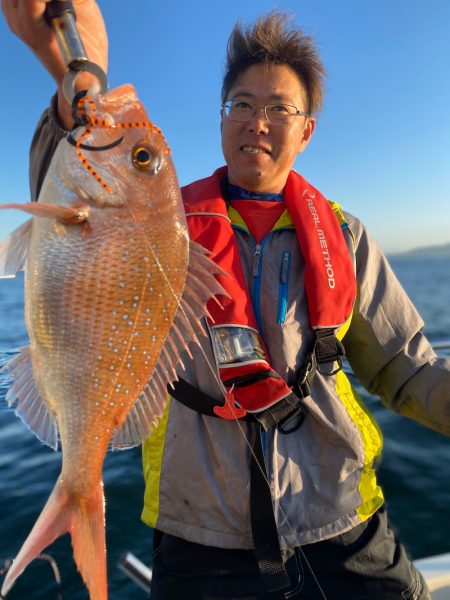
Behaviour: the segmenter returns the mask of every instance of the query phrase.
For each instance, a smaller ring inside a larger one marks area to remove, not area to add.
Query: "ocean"
[[[386,410],[376,398],[371,397],[356,383],[359,391],[381,426],[385,441],[383,458],[379,472],[379,480],[385,492],[391,523],[414,559],[450,551],[450,439]],[[51,490],[60,470],[60,456],[40,443],[2,402],[6,389],[0,388],[0,574],[5,561],[15,555],[35,521]],[[118,559],[129,550],[145,563],[150,564],[152,533],[139,519],[144,491],[139,448],[107,455],[104,471],[106,506],[109,585],[110,600],[141,600],[148,596],[117,567]],[[450,338],[450,271],[448,259],[393,258],[391,263],[398,277],[414,302],[426,323],[425,332],[432,342]],[[51,564],[45,560],[34,561],[18,580],[7,600],[79,600],[87,598],[87,592],[74,566],[69,538],[65,535],[46,550],[61,571],[61,587],[56,586]],[[20,274],[16,279],[0,280],[0,354],[5,355],[28,342],[23,319],[23,278]],[[438,355],[450,357],[450,350],[439,350]]]

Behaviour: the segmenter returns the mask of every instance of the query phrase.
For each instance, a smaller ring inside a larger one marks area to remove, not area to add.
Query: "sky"
[[[325,102],[312,141],[294,167],[327,197],[361,219],[387,254],[420,246],[450,243],[450,2],[446,0],[339,0],[290,0],[275,2],[268,0],[229,0],[225,2],[162,0],[99,0],[109,32],[110,50],[109,87],[132,82],[147,108],[150,118],[162,129],[170,146],[181,185],[207,175],[223,163],[220,140],[220,90],[228,35],[237,19],[247,22],[274,8],[291,13],[295,23],[314,37],[327,69]],[[2,67],[0,170],[0,203],[29,201],[28,148],[38,119],[54,91],[54,83],[30,51],[9,31],[2,15],[0,19],[0,46],[3,56]],[[0,240],[27,217],[19,211],[0,211]]]

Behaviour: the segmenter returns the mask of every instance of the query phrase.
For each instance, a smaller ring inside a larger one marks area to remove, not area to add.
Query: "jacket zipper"
[[[245,232],[255,242],[252,266],[252,288],[250,292],[253,308],[259,331],[263,333],[261,318],[260,299],[262,264],[264,246],[267,240],[273,231],[268,232],[261,241],[260,243],[256,243],[253,237],[248,231],[237,225],[233,225],[233,229],[239,230]],[[290,258],[289,260],[289,270],[290,268]],[[284,229],[284,227],[277,230]]]
[[[251,295],[253,308],[255,316],[260,332],[262,332],[262,328],[259,297],[260,297],[261,279],[261,267],[262,257],[261,255],[265,239],[264,237],[261,243],[256,243],[253,256],[253,266],[252,270],[253,282]]]
[[[254,278],[258,277],[259,269],[259,265],[261,253],[261,244],[257,243],[255,247],[253,258],[253,267],[252,274]]]
[[[282,257],[280,269],[279,291],[278,300],[277,323],[284,324],[286,320],[288,294],[289,280],[291,257],[291,253],[287,251],[284,251]]]

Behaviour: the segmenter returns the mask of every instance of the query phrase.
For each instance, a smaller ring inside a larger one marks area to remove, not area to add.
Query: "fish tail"
[[[77,505],[73,507],[70,532],[74,551],[74,558],[78,569],[89,591],[90,600],[107,600],[106,544],[105,539],[105,507],[103,489],[103,483],[99,481],[97,489],[87,497],[81,498]]]
[[[0,593],[2,597],[6,596],[16,580],[30,563],[34,559],[48,546],[59,537],[68,531],[71,535],[75,561],[85,583],[89,590],[91,600],[107,600],[106,558],[103,483],[99,483],[98,490],[87,498],[71,495],[66,488],[63,481],[59,479],[33,528],[7,573]]]

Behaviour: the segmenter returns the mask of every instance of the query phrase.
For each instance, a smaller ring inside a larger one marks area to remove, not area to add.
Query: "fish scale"
[[[79,431],[72,429],[72,436],[79,436],[94,423],[105,433],[105,440],[97,439],[108,446],[111,429],[101,421],[111,422],[110,412],[112,408],[118,420],[136,397],[151,374],[156,357],[153,347],[161,348],[161,338],[165,339],[170,323],[159,317],[157,326],[152,325],[150,315],[161,315],[171,309],[176,301],[173,297],[177,286],[171,280],[172,289],[165,296],[149,292],[148,287],[164,288],[164,277],[169,277],[171,269],[164,275],[159,274],[156,264],[150,265],[150,271],[141,269],[145,258],[154,263],[153,255],[142,257],[142,253],[129,252],[127,261],[121,261],[122,250],[116,238],[124,235],[123,228],[119,231],[107,231],[108,244],[103,243],[99,249],[95,239],[83,249],[82,255],[67,248],[66,252],[55,257],[52,263],[39,263],[53,273],[53,287],[57,289],[73,290],[71,302],[56,307],[47,313],[51,321],[35,330],[31,326],[30,334],[36,342],[43,336],[53,338],[54,342],[45,358],[45,363],[52,366],[42,375],[52,379],[53,394],[60,396],[64,388],[67,399],[64,406],[79,413],[78,424]],[[46,307],[54,296],[53,289],[46,286],[39,287],[39,281],[45,281],[38,268],[34,268],[29,283],[36,295],[31,310],[41,312],[41,304]],[[68,381],[65,372],[77,374],[82,371],[84,361],[92,365],[93,371],[89,376]],[[87,415],[84,409],[85,398],[98,403],[98,414],[90,409]],[[113,273],[105,269],[99,278],[98,264],[105,266],[111,264],[116,265]],[[89,461],[90,449],[88,445],[79,459],[83,464]],[[65,368],[67,348],[77,360]],[[81,351],[87,339],[92,345],[87,353]],[[60,420],[64,423],[75,423],[70,414]],[[104,314],[111,313],[111,320],[105,321]],[[61,336],[60,323],[67,324]],[[113,337],[106,329],[115,327]],[[95,229],[95,217],[91,217],[91,226]],[[139,304],[134,309],[135,297],[139,297]],[[73,444],[72,437],[68,437],[68,446]],[[37,322],[30,313],[30,323]],[[150,336],[143,334],[149,328],[151,332]],[[96,379],[99,383],[96,389],[93,384]],[[141,381],[137,378],[136,373],[140,373]],[[63,280],[58,283],[58,275]],[[43,231],[44,239],[48,237]]]
[[[224,292],[215,277],[221,272],[200,246],[189,241],[181,197],[168,147],[160,131],[152,125],[132,86],[123,86],[96,99],[99,125],[71,133],[75,140],[82,136],[82,149],[62,140],[57,148],[44,181],[38,203],[20,206],[6,205],[0,208],[21,208],[34,216],[0,245],[0,276],[9,276],[26,267],[25,305],[30,344],[5,366],[14,379],[8,397],[9,403],[41,440],[55,448],[60,443],[62,450],[62,471],[43,510],[7,574],[1,592],[4,596],[30,561],[55,539],[69,530],[77,564],[92,600],[107,600],[102,466],[108,446],[124,448],[139,444],[151,434],[167,403],[167,385],[176,379],[176,368],[189,344],[204,332],[200,323],[209,299]],[[148,152],[148,169],[136,168],[134,153]],[[88,147],[109,146],[106,150],[91,152]],[[117,123],[118,129],[104,125]],[[128,128],[127,123],[141,124]]]

